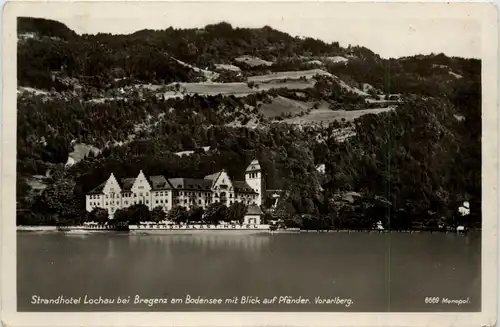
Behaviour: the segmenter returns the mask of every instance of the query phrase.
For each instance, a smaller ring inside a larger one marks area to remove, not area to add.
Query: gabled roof
[[[136,178],[124,178],[121,180],[122,190],[122,191],[126,192],[130,192],[132,187],[134,183]]]
[[[173,189],[178,190],[198,190],[202,191],[203,190],[207,191],[211,190],[212,182],[212,180],[208,179],[203,179],[183,178],[170,178],[172,179],[168,179],[168,181],[171,185]]]
[[[246,171],[247,172],[249,172],[261,170],[261,168],[260,164],[257,159],[254,159],[247,168]]]
[[[172,189],[172,187],[168,181],[164,177],[160,175],[155,175],[157,176],[151,176],[150,175],[149,180],[152,190],[167,190]]]
[[[211,174],[204,177],[204,179],[211,180],[216,180],[218,176],[219,176],[221,172],[216,172],[218,173]]]
[[[86,194],[101,194],[107,182],[108,181],[105,181],[93,189],[89,192]]]
[[[205,176],[204,179],[207,180],[211,181],[211,187],[213,187],[224,170],[223,170],[216,173]]]
[[[264,214],[260,208],[256,205],[249,205],[247,211],[246,215],[264,215]]]
[[[235,192],[238,193],[244,193],[259,194],[253,190],[248,184],[246,181],[233,181],[233,187]]]

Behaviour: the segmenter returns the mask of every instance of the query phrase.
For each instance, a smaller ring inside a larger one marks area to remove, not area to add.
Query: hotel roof
[[[155,175],[157,176],[150,176],[149,179],[151,186],[153,190],[168,190],[173,188],[172,186],[165,177],[160,175]]]
[[[102,183],[93,189],[89,192],[86,194],[101,194],[107,181],[106,181]]]
[[[123,178],[121,181],[122,191],[131,191],[131,189],[135,181],[135,178]]]
[[[172,185],[173,189],[182,190],[207,190],[205,191],[211,190],[212,182],[212,180],[208,179],[203,179],[183,178],[172,178],[167,181]]]
[[[248,206],[247,213],[245,214],[250,215],[264,215],[263,211],[256,205],[252,205]]]
[[[255,171],[260,170],[261,170],[261,168],[260,164],[257,159],[254,159],[247,168],[246,171],[247,172]]]
[[[236,181],[232,182],[235,192],[240,193],[244,193],[259,194],[253,190],[248,184],[246,181]]]
[[[189,178],[174,178],[166,179],[163,175],[145,176],[151,186],[152,190],[190,190],[211,191],[213,184],[224,170],[213,174],[205,176],[203,179]],[[235,192],[239,193],[258,194],[246,181],[231,181]],[[136,180],[135,176],[130,178],[122,178],[119,183],[123,192],[130,192]],[[106,180],[87,194],[101,194],[107,182]],[[253,160],[247,171],[251,171],[250,168],[257,170],[261,168],[257,160]]]

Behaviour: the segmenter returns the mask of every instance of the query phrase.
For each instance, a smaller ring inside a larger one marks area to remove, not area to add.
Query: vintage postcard
[[[2,322],[7,326],[493,326],[497,325],[498,38],[497,7],[488,3],[228,2],[140,2],[110,2],[12,1],[3,10],[2,211]]]

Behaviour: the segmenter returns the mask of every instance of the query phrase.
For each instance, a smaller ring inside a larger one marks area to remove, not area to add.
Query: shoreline
[[[313,233],[320,234],[349,233],[376,233],[381,234],[404,233],[412,234],[415,233],[424,233],[463,234],[463,232],[459,232],[452,230],[365,230],[336,229],[314,230],[307,230],[294,228],[274,230],[269,230],[268,225],[257,228],[236,228],[213,226],[216,228],[196,228],[195,225],[190,226],[186,225],[171,227],[162,226],[162,228],[154,227],[144,227],[138,228],[132,224],[129,229],[107,227],[95,228],[89,228],[85,226],[48,226],[22,225],[16,227],[16,232],[35,232],[39,233],[50,232],[55,232],[69,234],[83,234],[106,233],[119,234],[127,233],[131,235],[149,235],[202,234],[225,234],[240,235],[263,234],[309,234]],[[464,233],[475,232],[481,232],[481,229],[470,229]]]

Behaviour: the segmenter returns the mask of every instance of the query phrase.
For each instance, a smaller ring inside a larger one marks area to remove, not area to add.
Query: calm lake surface
[[[17,232],[17,282],[19,311],[283,311],[342,311],[361,312],[380,311],[384,312],[449,311],[481,311],[481,233],[471,233],[465,236],[437,233],[335,233],[321,234],[231,235],[209,234],[187,235],[143,235],[113,234],[67,235],[56,232],[37,233],[31,232]],[[184,304],[159,303],[149,306],[144,303],[134,304],[134,298],[185,299],[188,294],[192,298],[221,298],[223,304]],[[33,296],[48,299],[60,297],[80,299],[79,304],[31,304]],[[267,298],[271,300],[275,296],[288,296],[310,300],[310,304],[262,303]],[[261,304],[226,304],[224,299],[244,296],[257,297]],[[335,299],[351,299],[351,306],[345,303],[315,304],[315,297]],[[89,299],[115,299],[111,304],[84,304],[85,296]],[[457,300],[469,298],[468,303],[462,305],[441,303],[442,298]],[[440,297],[440,304],[425,303],[425,297]],[[117,298],[130,299],[129,304],[117,303]]]

